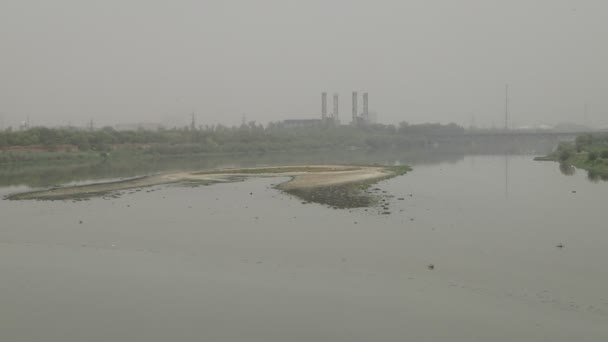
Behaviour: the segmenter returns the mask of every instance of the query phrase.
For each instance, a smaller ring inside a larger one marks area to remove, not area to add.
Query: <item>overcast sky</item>
[[[320,117],[320,92],[341,94],[341,119],[350,122],[350,91],[369,92],[370,107],[383,123],[455,122],[469,126],[474,115],[477,125],[504,124],[504,85],[510,84],[512,124],[519,125],[573,121],[608,127],[608,1],[602,0],[340,0],[200,0],[196,1],[110,0],[98,1],[76,0],[0,0],[0,125],[14,125],[29,116],[33,124],[58,125],[83,125],[93,117],[97,125],[136,122],[158,122],[183,126],[195,110],[199,124],[239,124],[244,113],[248,120],[264,122],[286,119]],[[589,115],[585,120],[584,103],[589,104]]]

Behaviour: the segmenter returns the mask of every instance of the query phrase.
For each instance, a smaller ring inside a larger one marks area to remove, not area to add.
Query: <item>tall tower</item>
[[[333,112],[332,116],[333,120],[337,123],[339,122],[339,95],[336,93],[334,93],[333,98]]]
[[[357,124],[358,108],[358,96],[357,92],[352,92],[352,125],[356,125]]]
[[[327,94],[326,92],[322,92],[322,107],[321,109],[322,119],[324,122],[327,118]]]
[[[509,86],[507,83],[505,86],[505,116],[504,129],[507,130],[508,130],[509,112]]]
[[[363,94],[363,119],[367,122],[369,121],[369,117],[368,102],[368,93],[366,92],[364,93]]]

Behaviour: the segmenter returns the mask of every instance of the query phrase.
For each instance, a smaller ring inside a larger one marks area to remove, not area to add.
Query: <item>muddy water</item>
[[[582,171],[566,177],[555,164],[535,162],[529,157],[490,157],[466,157],[456,161],[418,165],[407,175],[379,183],[378,187],[395,197],[390,200],[390,215],[381,215],[375,210],[336,210],[315,204],[305,204],[270,187],[281,179],[260,179],[195,188],[168,186],[135,192],[116,199],[73,202],[0,201],[0,341],[407,341],[608,341],[608,235],[605,199],[608,195],[608,183],[590,183]],[[24,188],[0,188],[1,195]]]

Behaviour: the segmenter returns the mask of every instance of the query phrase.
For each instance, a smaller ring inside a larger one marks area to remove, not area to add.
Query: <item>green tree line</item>
[[[109,151],[115,145],[146,144],[152,152],[165,153],[243,152],[328,148],[347,147],[374,149],[395,146],[419,146],[428,143],[428,137],[435,135],[459,135],[465,132],[464,128],[453,124],[446,125],[430,124],[410,125],[404,122],[398,125],[372,125],[363,127],[343,126],[325,124],[297,127],[287,127],[282,123],[270,123],[265,126],[250,122],[251,123],[231,127],[220,125],[205,126],[195,129],[181,128],[150,130],[116,130],[110,127],[93,130],[70,128],[59,128],[37,127],[20,131],[5,130],[0,132],[0,149],[16,146],[41,146],[52,151],[56,146],[67,145],[75,146],[81,151]]]

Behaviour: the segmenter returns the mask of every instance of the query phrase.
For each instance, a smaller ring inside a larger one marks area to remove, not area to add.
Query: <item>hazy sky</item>
[[[608,127],[608,1],[602,0],[340,0],[200,0],[196,1],[110,0],[99,1],[77,0],[0,0],[0,125],[14,125],[28,116],[34,124],[83,124],[93,117],[97,125],[133,122],[158,122],[181,125],[189,121],[189,114],[195,110],[200,124],[238,124],[242,117],[263,122],[294,118],[319,118],[321,91],[341,94],[341,119],[350,121],[350,95],[353,90],[370,92],[370,110],[376,111],[382,123],[454,122],[469,125],[474,115],[477,125],[503,125],[505,82],[511,85],[511,116],[515,125],[570,121],[585,122],[584,104],[589,103],[588,123]]]

